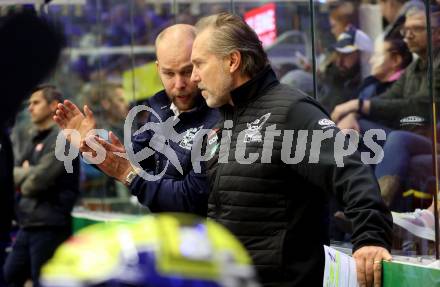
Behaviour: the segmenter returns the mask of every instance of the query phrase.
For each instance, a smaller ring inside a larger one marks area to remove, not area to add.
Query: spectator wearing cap
[[[361,68],[361,73],[363,78],[370,74],[370,66],[369,62],[371,55],[373,51],[373,45],[372,41],[369,36],[362,31],[358,29],[351,25],[345,32],[340,35],[337,39],[338,40],[334,47],[337,53],[344,55],[358,54],[360,58]]]
[[[358,98],[363,101],[371,99],[387,91],[403,74],[407,66],[412,62],[413,56],[403,39],[397,38],[392,38],[384,41],[382,45],[377,46],[370,62],[372,66],[372,74],[363,81],[360,89]],[[370,128],[382,128],[388,132],[391,130],[386,127],[362,118],[360,120],[358,114],[353,113],[338,122],[338,128],[343,129],[351,128],[363,132]],[[355,117],[358,121],[352,121],[351,117]]]
[[[329,7],[329,18],[330,30],[335,40],[350,27],[354,25],[355,15],[355,10],[353,2],[343,1],[338,1],[330,4]],[[300,60],[303,66],[301,69],[294,69],[286,73],[280,80],[281,83],[289,85],[296,88],[313,97],[313,76],[311,73],[311,64],[301,58]],[[318,69],[318,74],[326,74],[327,69],[329,69],[329,74],[335,73],[334,72],[332,64],[335,58],[334,48],[326,51],[322,61],[320,61],[320,66]]]
[[[373,44],[371,40],[365,33],[351,25],[350,25],[345,32],[339,35],[336,43],[332,47],[335,53],[335,58],[326,71],[323,77],[324,84],[318,96],[318,101],[330,112],[337,105],[357,97],[359,88],[362,81],[362,70],[369,70],[369,65],[365,64],[369,58],[373,50]]]

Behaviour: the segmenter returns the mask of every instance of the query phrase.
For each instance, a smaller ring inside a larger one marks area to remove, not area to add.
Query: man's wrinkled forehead
[[[205,49],[206,41],[204,33],[201,33],[196,36],[196,37],[193,44],[192,49],[191,57],[191,61],[193,61],[198,58],[203,54]]]
[[[426,25],[426,18],[425,14],[421,11],[415,13],[407,15],[405,21],[404,26],[412,25],[417,24],[421,26],[424,25]]]
[[[156,46],[156,57],[159,62],[167,59],[183,61],[187,60],[189,63],[193,44],[193,39],[185,39],[187,40],[179,43],[162,41],[161,43]]]
[[[212,32],[213,32],[211,28],[206,28],[198,33],[194,41],[194,43],[192,49],[191,59],[192,61],[196,58],[209,56],[214,53],[212,52],[210,48],[212,43]]]

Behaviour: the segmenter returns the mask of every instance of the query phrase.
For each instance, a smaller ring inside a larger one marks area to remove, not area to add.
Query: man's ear
[[[230,73],[233,73],[238,70],[241,64],[241,54],[238,50],[234,50],[230,55],[229,68]]]

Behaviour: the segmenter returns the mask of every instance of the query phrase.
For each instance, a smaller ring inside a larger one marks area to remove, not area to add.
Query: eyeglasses
[[[425,26],[415,26],[413,27],[405,27],[400,30],[400,34],[405,37],[408,33],[408,32],[412,32],[410,33],[414,35],[416,34],[419,34],[427,30],[427,27]]]

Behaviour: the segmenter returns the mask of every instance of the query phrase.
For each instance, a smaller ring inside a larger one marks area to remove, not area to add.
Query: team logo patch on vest
[[[193,144],[194,138],[199,131],[203,128],[203,125],[197,128],[191,128],[186,131],[186,133],[181,141],[180,140],[179,146],[185,149],[190,150],[191,150]]]
[[[244,143],[258,142],[262,142],[262,137],[261,130],[263,126],[269,118],[271,114],[272,113],[268,113],[250,123],[247,123],[247,128],[245,131]]]
[[[219,140],[218,133],[220,130],[219,128],[215,128],[211,130],[211,131],[208,135],[207,155],[208,153],[210,157],[214,156],[220,145],[221,144],[217,141]]]
[[[322,129],[325,129],[330,127],[334,127],[336,126],[334,122],[328,119],[324,118],[325,119],[322,119],[318,121],[318,125],[320,125]]]
[[[217,134],[220,129],[219,128],[215,128],[211,130],[211,131],[208,135],[208,145],[212,145],[212,144],[217,142],[218,140],[218,136]]]

